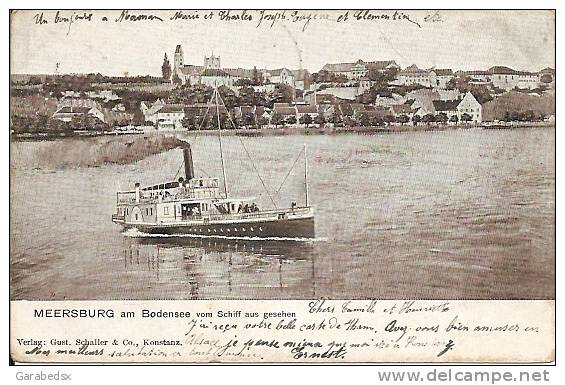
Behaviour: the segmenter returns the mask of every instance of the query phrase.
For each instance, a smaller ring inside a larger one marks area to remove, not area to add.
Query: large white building
[[[383,72],[387,70],[399,70],[400,66],[393,60],[377,61],[372,61],[366,62],[360,59],[353,63],[328,63],[323,66],[321,70],[336,76],[342,76],[349,80],[357,80],[367,76],[369,70],[374,70],[379,72]]]
[[[294,72],[286,68],[279,68],[281,69],[269,70],[263,70],[263,75],[265,82],[277,84],[285,84],[290,86],[295,87],[295,77]]]
[[[398,74],[394,84],[407,86],[414,85],[420,85],[426,87],[432,87],[436,86],[436,76],[434,72],[429,70],[420,69],[414,64],[397,73]]]
[[[166,104],[162,99],[158,99],[154,103],[143,101],[140,104],[140,108],[146,122],[152,122],[157,130],[183,130],[182,121],[185,118],[184,105],[172,104]]]
[[[493,86],[507,91],[515,88],[528,89],[534,89],[539,87],[540,83],[539,74],[523,71],[518,71],[508,67],[502,66],[494,66],[489,69],[490,76],[490,80]]]

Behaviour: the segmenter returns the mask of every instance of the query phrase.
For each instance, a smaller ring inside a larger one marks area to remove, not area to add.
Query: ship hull
[[[192,235],[202,237],[257,238],[315,238],[315,225],[313,216],[305,218],[293,218],[253,221],[243,221],[215,222],[204,224],[186,224],[182,223],[166,224],[134,224],[122,223],[125,228],[135,228],[144,233],[150,234],[175,235]]]

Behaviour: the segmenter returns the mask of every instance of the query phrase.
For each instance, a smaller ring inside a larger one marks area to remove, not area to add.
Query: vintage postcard
[[[10,352],[13,363],[552,363],[555,358],[555,10],[546,10],[108,10],[37,10],[10,10]]]

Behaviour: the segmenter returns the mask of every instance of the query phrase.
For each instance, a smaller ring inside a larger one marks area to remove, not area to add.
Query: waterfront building
[[[156,116],[156,125],[155,127],[159,130],[183,130],[182,121],[185,117],[184,110],[184,106],[179,104],[168,104],[163,106],[157,111]]]
[[[66,122],[70,122],[73,117],[83,116],[85,115],[95,117],[104,122],[106,121],[103,111],[103,109],[98,102],[90,99],[63,98],[59,104],[55,112],[53,114],[51,118]]]
[[[442,114],[442,113],[446,115],[449,120],[454,116],[458,116],[458,120],[459,119],[457,106],[460,104],[461,100],[434,100],[433,103],[436,114]]]
[[[409,104],[398,104],[394,105],[391,105],[391,110],[394,116],[398,118],[399,116],[404,115],[408,116],[409,119],[412,120],[412,118],[416,112],[416,110]]]
[[[465,114],[471,116],[471,122],[478,123],[482,123],[482,106],[473,95],[471,92],[467,92],[461,101],[457,106],[457,114],[459,121],[462,121],[461,117]]]
[[[162,99],[158,99],[154,102],[142,101],[140,104],[140,109],[143,115],[146,122],[151,122],[156,125],[157,119],[157,112],[166,104]]]

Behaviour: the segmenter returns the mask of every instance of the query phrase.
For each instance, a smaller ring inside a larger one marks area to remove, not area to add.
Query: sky
[[[89,11],[91,18],[75,20],[72,16],[83,16],[85,11],[51,11],[18,11],[11,14],[10,38],[11,72],[15,74],[52,74],[59,62],[59,73],[101,73],[107,75],[160,75],[165,52],[171,63],[177,43],[183,46],[185,64],[202,65],[204,55],[220,55],[223,68],[273,68],[306,69],[315,73],[326,63],[383,60],[394,60],[403,68],[415,63],[419,68],[486,69],[494,65],[505,65],[519,70],[536,71],[549,66],[555,69],[555,16],[553,11],[532,10],[524,11],[503,10],[467,11],[371,11],[367,14],[356,11],[285,11],[233,11],[229,12],[230,19],[220,17],[220,10],[179,11],[192,19],[172,19],[177,11],[127,11],[128,18],[120,11]],[[151,15],[156,18],[132,21],[132,16]]]

